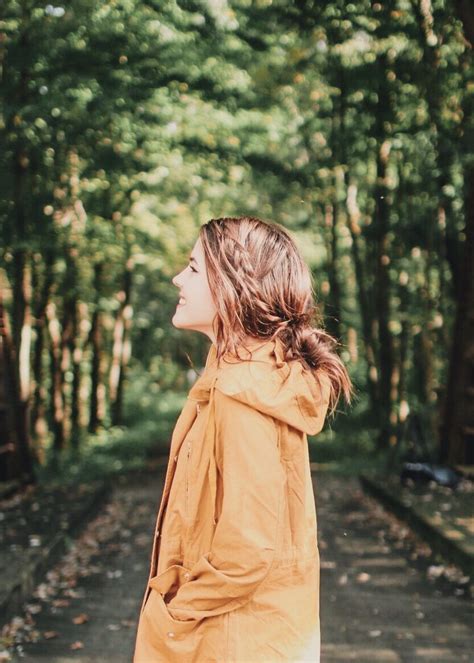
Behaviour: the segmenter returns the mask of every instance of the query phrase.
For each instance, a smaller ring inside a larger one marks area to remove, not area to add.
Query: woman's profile
[[[309,661],[320,662],[319,600],[319,558],[316,514],[306,437],[321,431],[328,411],[333,413],[341,394],[350,403],[353,385],[335,349],[336,341],[317,325],[318,319],[309,269],[302,259],[292,238],[281,226],[250,217],[213,219],[202,226],[188,265],[172,282],[179,290],[179,301],[172,321],[175,328],[204,332],[212,342],[203,373],[193,385],[174,429],[162,497],[157,519],[149,578],[140,614],[133,663],[168,662],[172,663]]]

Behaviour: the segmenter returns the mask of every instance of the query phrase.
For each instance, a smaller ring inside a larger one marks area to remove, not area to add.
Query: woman
[[[173,433],[169,460],[155,534],[150,574],[138,625],[134,663],[165,662],[177,663],[236,662],[319,661],[319,559],[315,511],[306,434],[316,435],[323,426],[328,407],[332,414],[341,393],[350,403],[352,388],[346,369],[334,350],[335,340],[320,329],[312,327],[315,311],[310,274],[289,234],[281,227],[253,217],[212,219],[202,227],[187,267],[172,280],[181,295],[172,322],[176,328],[200,331],[212,340],[204,371],[191,390]]]

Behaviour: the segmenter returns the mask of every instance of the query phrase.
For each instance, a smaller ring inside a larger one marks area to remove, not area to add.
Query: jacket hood
[[[330,383],[326,374],[321,371],[315,373],[305,368],[299,360],[284,361],[282,342],[278,339],[251,344],[247,346],[251,351],[251,358],[241,360],[226,354],[217,368],[216,347],[213,343],[208,354],[204,371],[190,390],[188,398],[192,400],[208,402],[210,397],[211,385],[228,396],[310,435],[314,435],[320,432],[323,426],[329,403]],[[240,355],[247,357],[243,350]]]

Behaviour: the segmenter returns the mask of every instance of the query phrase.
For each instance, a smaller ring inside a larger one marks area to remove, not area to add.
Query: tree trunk
[[[377,369],[376,349],[377,341],[373,324],[374,312],[369,303],[366,274],[361,256],[363,252],[360,239],[361,232],[360,221],[361,216],[357,201],[357,186],[350,181],[348,176],[349,166],[347,152],[347,90],[346,73],[343,67],[339,66],[335,72],[337,84],[340,90],[332,124],[332,141],[339,165],[337,173],[340,177],[335,177],[335,201],[345,200],[347,225],[352,239],[351,250],[357,286],[357,294],[362,325],[362,331],[367,369],[367,384],[370,410],[376,414],[379,410],[379,373]],[[337,195],[340,187],[343,191],[343,196]]]
[[[29,85],[30,75],[27,65],[27,58],[24,58],[19,69],[17,82],[5,120],[7,134],[14,137],[13,153],[11,165],[12,177],[12,208],[8,218],[11,222],[11,232],[12,276],[11,283],[13,298],[11,327],[2,301],[2,350],[8,397],[11,404],[16,459],[13,470],[20,480],[27,483],[34,481],[33,459],[30,441],[29,421],[30,359],[31,335],[31,288],[28,252],[26,248],[28,211],[27,207],[30,196],[29,166],[30,162],[22,129],[17,126],[17,108],[22,107],[29,102]],[[26,5],[21,5],[19,12],[21,16],[20,26],[19,47],[26,53],[30,47],[28,29],[31,9]]]
[[[73,249],[67,248],[67,267],[64,284],[63,315],[61,337],[60,364],[62,377],[67,375],[71,371],[74,380],[73,365],[77,339],[78,324],[77,315],[77,289],[78,283],[77,268]],[[73,446],[77,448],[78,442],[78,389],[69,384],[63,378],[64,428],[66,438],[73,439]]]
[[[133,259],[129,258],[126,264],[126,268],[124,278],[123,290],[118,293],[119,307],[115,322],[113,334],[113,345],[109,384],[109,398],[111,410],[111,417],[112,425],[120,425],[122,422],[123,388],[126,368],[130,355],[130,331],[132,315],[132,309],[130,304],[132,281]]]
[[[48,328],[50,340],[50,360],[51,382],[52,386],[51,393],[51,414],[53,437],[53,462],[57,462],[60,454],[65,447],[64,411],[63,375],[61,369],[61,339],[60,326],[56,312],[56,305],[50,301],[46,308],[46,313],[48,321]]]
[[[407,418],[409,412],[407,380],[409,367],[408,354],[410,338],[409,307],[409,297],[408,288],[409,276],[407,272],[402,271],[399,276],[399,280],[398,289],[400,301],[399,316],[401,324],[401,329],[398,348],[399,354],[398,360],[399,364],[398,399],[399,407],[398,422],[403,425]]]
[[[391,142],[385,132],[385,123],[391,116],[389,95],[386,78],[387,74],[385,58],[381,58],[380,82],[378,96],[376,131],[378,145],[376,157],[377,175],[374,193],[375,197],[374,226],[376,254],[375,277],[375,302],[378,336],[378,365],[380,373],[379,392],[379,433],[377,444],[379,449],[386,448],[394,432],[392,418],[392,384],[394,365],[393,339],[390,329],[390,311],[391,289],[389,270],[390,259],[389,222],[389,194],[387,167],[391,148]]]
[[[337,261],[337,205],[330,203],[325,206],[324,221],[325,226],[326,248],[328,258],[327,265],[327,270],[330,289],[330,305],[326,300],[326,310],[325,317],[328,330],[339,342],[341,338],[341,307],[340,300],[341,296],[340,287],[337,275],[338,270]]]
[[[4,338],[4,334],[0,332],[0,482],[4,482],[12,480],[19,474],[16,468],[16,459],[15,454],[16,446],[11,418],[11,387],[7,378],[7,363],[12,364],[11,357],[7,357],[8,348],[5,344]],[[0,326],[3,327],[3,305],[0,309]]]
[[[351,182],[347,189],[347,223],[352,237],[352,255],[356,277],[358,298],[367,367],[367,381],[369,397],[369,406],[373,412],[377,412],[379,400],[378,389],[378,376],[375,347],[376,340],[372,332],[372,325],[373,313],[369,301],[365,271],[360,242],[361,228],[359,224],[360,218],[360,212],[357,202],[357,186]]]
[[[77,403],[77,416],[80,433],[87,428],[89,420],[89,402],[90,395],[86,385],[82,378],[82,372],[81,368],[85,354],[85,350],[89,340],[89,305],[85,302],[79,302],[78,307],[78,337],[73,357],[73,391],[77,392],[77,397],[73,397],[72,401]],[[71,417],[75,417],[72,412]]]
[[[92,433],[96,432],[102,421],[100,402],[103,397],[103,385],[101,371],[102,331],[102,318],[100,308],[100,295],[102,287],[103,269],[105,264],[101,263],[97,263],[94,267],[95,306],[92,317],[89,339],[92,347],[91,368],[91,386],[89,423],[88,430]]]
[[[447,137],[443,131],[443,111],[441,104],[443,97],[443,81],[440,75],[443,71],[440,67],[442,38],[435,34],[435,27],[431,0],[417,0],[413,4],[418,17],[418,23],[420,30],[420,43],[423,49],[423,60],[426,65],[423,82],[424,96],[427,102],[431,125],[433,146],[436,156],[437,174],[433,182],[433,199],[437,200],[436,213],[438,222],[427,228],[432,251],[437,253],[436,267],[440,278],[437,302],[432,302],[440,313],[442,324],[435,331],[438,348],[442,349],[441,355],[445,357],[449,350],[449,338],[446,326],[446,302],[454,295],[457,300],[462,284],[462,276],[459,269],[458,234],[454,219],[451,199],[443,193],[451,181],[450,172],[453,162],[452,136]],[[446,265],[450,268],[453,286],[449,287],[445,277]]]
[[[18,454],[18,446],[13,419],[14,402],[16,398],[15,377],[15,362],[11,336],[3,303],[2,289],[0,287],[0,441],[0,481],[9,481],[21,477],[21,472]]]
[[[43,364],[43,356],[45,341],[45,331],[47,323],[46,316],[46,307],[49,299],[54,278],[53,273],[54,258],[52,252],[48,251],[44,253],[44,278],[40,289],[38,278],[35,289],[38,294],[38,300],[35,306],[35,327],[36,337],[33,356],[33,381],[34,387],[32,409],[30,420],[30,424],[34,437],[35,452],[40,463],[45,462],[45,448],[47,429],[45,400],[46,396],[44,387]]]
[[[472,146],[474,138],[474,105],[471,94],[465,92],[463,107],[465,125],[463,129],[464,151],[467,162],[464,175],[465,195],[464,209],[466,217],[465,238],[461,271],[463,282],[458,298],[456,314],[452,336],[452,345],[442,421],[440,428],[440,459],[451,464],[474,464],[474,167],[472,159]],[[474,42],[474,19],[468,0],[456,0],[455,6],[464,28],[464,33],[471,49]],[[469,60],[467,80],[472,72],[472,60]],[[466,57],[471,58],[471,52]]]
[[[71,397],[71,444],[73,449],[78,449],[80,445],[81,432],[80,413],[80,396],[81,374],[81,362],[83,354],[82,342],[79,331],[79,321],[78,306],[74,306],[73,335],[70,347],[72,370]]]
[[[2,431],[5,435],[2,439],[0,458],[2,458],[5,479],[17,479],[24,483],[33,483],[35,479],[34,469],[33,465],[34,461],[30,446],[28,420],[28,400],[22,391],[19,379],[18,358],[14,346],[8,318],[3,302],[2,288],[0,288],[0,354],[2,387],[4,400],[0,400],[0,412]]]
[[[442,422],[440,429],[441,446],[440,451],[441,460],[453,464],[474,464],[474,458],[474,168],[466,174],[467,178],[466,185],[467,193],[465,205],[466,221],[463,265],[464,285],[458,302],[452,338],[452,346]]]

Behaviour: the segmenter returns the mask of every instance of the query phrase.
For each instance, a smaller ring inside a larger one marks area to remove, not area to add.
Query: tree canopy
[[[35,462],[44,463],[48,450],[57,458],[67,447],[80,448],[83,431],[124,423],[123,401],[132,377],[156,391],[184,389],[188,354],[202,362],[206,339],[176,331],[170,322],[177,295],[170,278],[181,268],[201,224],[214,216],[250,214],[279,222],[292,232],[313,272],[317,296],[329,330],[339,341],[362,403],[378,430],[377,448],[396,448],[410,412],[419,412],[442,457],[456,463],[473,462],[469,444],[474,426],[468,415],[472,382],[472,337],[462,321],[472,320],[473,276],[463,265],[472,254],[473,146],[472,26],[463,3],[444,0],[337,1],[237,0],[74,0],[58,6],[34,0],[5,0],[0,11],[0,170],[2,380],[0,389],[3,478],[33,476]],[[445,385],[456,383],[459,389],[454,406]]]

